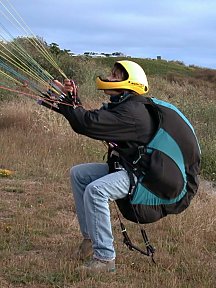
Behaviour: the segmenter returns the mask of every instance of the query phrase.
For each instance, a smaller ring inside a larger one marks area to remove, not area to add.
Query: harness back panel
[[[134,161],[134,151],[118,151],[123,164],[127,162],[131,164],[132,169],[128,169],[128,164],[126,168],[129,173],[134,173],[138,179],[137,183],[130,198],[128,197],[116,201],[121,212],[125,218],[134,222],[149,223],[156,221],[168,214],[176,214],[181,212],[189,206],[191,200],[196,193],[198,188],[198,177],[200,162],[200,148],[193,128],[188,119],[172,104],[153,98],[139,98],[137,100],[147,106],[150,105],[149,111],[156,111],[158,116],[159,122],[158,129],[151,141],[144,147],[142,154],[137,154],[137,161]],[[133,154],[133,161],[128,155]]]

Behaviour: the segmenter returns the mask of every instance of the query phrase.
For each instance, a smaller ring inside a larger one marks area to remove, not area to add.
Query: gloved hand
[[[57,80],[54,80],[53,83],[65,94],[69,93],[68,92],[72,94],[73,94],[74,90],[73,83],[75,82],[71,82],[73,81],[69,79],[65,79],[64,82],[64,84],[63,84]]]
[[[82,104],[77,94],[77,87],[74,81],[69,79],[65,79],[64,81],[64,85],[60,82],[57,80],[52,81],[54,82],[54,83],[63,93],[59,98],[59,99],[61,102],[65,102],[71,104],[76,107],[77,106],[81,106]]]

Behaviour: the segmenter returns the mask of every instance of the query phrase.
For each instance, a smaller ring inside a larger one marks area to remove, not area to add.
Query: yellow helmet
[[[115,62],[119,64],[126,70],[128,77],[126,80],[113,82],[104,80],[99,77],[96,78],[96,85],[98,90],[113,90],[122,89],[131,90],[141,95],[147,93],[149,89],[148,88],[148,83],[146,75],[144,71],[141,66],[136,63],[132,61],[126,60],[123,60]]]

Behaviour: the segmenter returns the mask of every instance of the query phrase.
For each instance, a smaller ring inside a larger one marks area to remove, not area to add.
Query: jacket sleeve
[[[76,133],[84,135],[94,139],[108,141],[128,141],[132,138],[136,138],[135,125],[133,117],[129,117],[127,109],[119,109],[115,111],[102,109],[98,110],[86,110],[82,107],[78,107],[74,109],[72,107],[64,105],[59,105],[60,112],[69,122],[72,128]]]

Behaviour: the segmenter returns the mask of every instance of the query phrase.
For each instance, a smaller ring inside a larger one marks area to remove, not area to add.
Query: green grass
[[[156,60],[156,59],[134,58],[127,58],[123,57],[119,58],[115,57],[109,57],[105,58],[96,58],[92,59],[92,58],[87,61],[91,62],[94,61],[100,65],[101,66],[107,66],[110,68],[112,68],[115,62],[119,60],[129,60],[134,61],[140,65],[145,71],[148,76],[164,76],[168,74],[169,73],[173,73],[185,76],[195,76],[195,71],[200,70],[198,71],[202,70],[201,68],[197,67],[190,67],[183,64],[181,64],[177,61]]]

